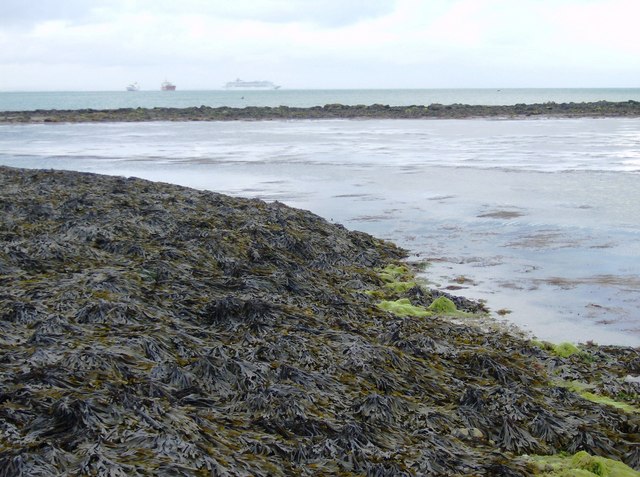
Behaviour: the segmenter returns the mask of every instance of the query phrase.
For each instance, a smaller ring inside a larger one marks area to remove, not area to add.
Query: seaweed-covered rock
[[[393,106],[377,104],[361,105],[328,104],[324,106],[300,107],[286,107],[251,106],[240,108],[199,106],[201,107],[169,108],[165,107],[141,108],[58,110],[12,111],[0,111],[0,123],[30,123],[97,122],[198,121],[262,120],[293,119],[351,119],[355,118],[376,119],[453,119],[486,117],[505,118],[556,117],[566,118],[585,117],[640,117],[640,102],[630,100],[621,102],[597,101],[598,102],[562,103],[551,102],[532,104],[500,105],[435,104],[427,105]]]
[[[328,222],[310,213],[284,206],[140,180],[67,172],[21,170],[1,167],[0,178],[0,476],[53,475],[215,475],[238,476],[321,475],[413,476],[424,475],[527,475],[536,469],[517,455],[583,451],[638,467],[639,420],[637,382],[626,377],[637,374],[638,349],[588,346],[566,357],[473,317],[483,306],[447,295],[460,313],[443,315],[436,305],[426,314],[397,315],[378,306],[381,300],[402,302],[423,310],[444,294],[422,288],[407,277],[408,287],[388,287],[390,264],[397,268],[405,252],[391,244]],[[580,393],[564,383],[581,381],[591,394]],[[624,400],[623,408],[607,404],[613,400]],[[606,396],[610,401],[590,399],[590,395]]]

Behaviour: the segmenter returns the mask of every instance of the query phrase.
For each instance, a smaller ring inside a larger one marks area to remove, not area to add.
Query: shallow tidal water
[[[18,167],[66,169],[141,177],[246,197],[258,197],[308,209],[332,221],[393,241],[410,250],[411,260],[429,263],[421,276],[431,284],[455,294],[485,300],[495,316],[547,340],[640,346],[640,119],[508,120],[350,120],[183,123],[0,125],[0,164]]]

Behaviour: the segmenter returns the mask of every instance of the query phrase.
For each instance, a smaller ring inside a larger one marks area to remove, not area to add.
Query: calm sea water
[[[68,169],[147,178],[231,194],[279,201],[316,212],[327,219],[397,242],[411,252],[413,260],[427,260],[430,264],[423,276],[433,285],[461,295],[484,300],[496,314],[545,340],[640,345],[640,119],[617,119],[472,120],[349,120],[181,123],[0,125],[0,164],[20,167]]]
[[[443,104],[508,105],[523,103],[565,102],[616,101],[640,100],[640,88],[623,89],[619,88],[600,89],[430,89],[408,90],[395,89],[383,90],[292,90],[258,91],[228,91],[224,90],[163,92],[159,91],[115,92],[0,92],[0,111],[11,111],[45,109],[108,109],[146,107],[191,107],[203,105],[213,107],[279,106],[302,107],[320,106],[333,103],[352,105],[362,104],[415,105]]]

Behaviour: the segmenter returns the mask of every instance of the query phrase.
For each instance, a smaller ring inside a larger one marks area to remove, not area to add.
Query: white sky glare
[[[237,77],[248,80],[266,79],[290,88],[383,88],[640,87],[640,0],[179,0],[0,0],[0,90],[122,90],[129,82],[138,81],[143,89],[157,89],[166,77],[183,89],[216,89]]]

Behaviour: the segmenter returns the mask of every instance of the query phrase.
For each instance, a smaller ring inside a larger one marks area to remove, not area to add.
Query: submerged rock
[[[381,301],[399,301],[424,310],[445,294],[416,285],[388,288],[390,264],[397,268],[404,252],[392,244],[334,225],[308,212],[284,206],[140,180],[70,172],[0,169],[0,475],[217,475],[240,476],[317,475],[417,476],[422,475],[528,475],[535,471],[530,462],[518,455],[585,451],[639,468],[638,383],[624,378],[638,374],[639,349],[589,346],[563,357],[508,331],[479,324],[471,314],[482,312],[482,305],[447,295],[456,314],[443,314],[437,305],[426,314],[396,315],[379,307]],[[625,408],[590,401],[558,381],[583,381],[591,392],[626,402]]]

